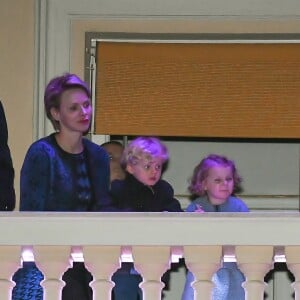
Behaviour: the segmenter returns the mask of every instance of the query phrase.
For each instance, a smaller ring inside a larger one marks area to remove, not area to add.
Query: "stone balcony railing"
[[[121,260],[133,260],[136,268],[142,275],[144,280],[141,285],[145,299],[150,300],[161,299],[161,290],[163,286],[160,280],[161,276],[170,266],[170,262],[177,257],[184,257],[187,266],[194,273],[196,281],[193,286],[197,293],[196,299],[207,300],[211,299],[212,284],[211,279],[214,272],[218,269],[223,255],[234,257],[247,280],[243,283],[247,300],[258,300],[263,298],[265,286],[264,277],[278,257],[286,261],[288,267],[295,277],[293,285],[296,299],[300,300],[300,218],[298,213],[146,213],[28,213],[12,212],[8,213],[0,213],[0,291],[1,299],[11,299],[11,291],[14,285],[12,276],[20,266],[21,253],[28,248],[32,251],[37,265],[44,275],[45,279],[41,284],[44,290],[44,299],[51,300],[60,299],[61,291],[64,284],[60,277],[70,265],[70,258],[82,253],[86,265],[93,275],[94,279],[91,285],[95,299],[100,300],[110,299],[113,283],[110,279],[115,270],[119,268]]]

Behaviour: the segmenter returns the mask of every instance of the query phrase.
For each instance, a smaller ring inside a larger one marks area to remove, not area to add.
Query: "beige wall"
[[[33,99],[34,77],[34,0],[1,0],[0,19],[0,83],[0,94],[6,113],[9,131],[9,144],[11,149],[16,175],[15,184],[18,200],[19,190],[19,174],[25,153],[33,138]]]
[[[70,70],[83,76],[84,38],[85,31],[165,32],[216,32],[239,33],[281,32],[300,33],[300,11],[299,0],[274,0],[270,6],[270,0],[219,0],[215,1],[199,0],[168,0],[164,1],[136,0],[22,0],[1,0],[0,19],[0,96],[3,101],[7,115],[10,137],[9,141],[13,157],[16,174],[15,186],[19,196],[19,173],[27,148],[37,136],[33,133],[34,95],[34,81],[34,70],[38,69],[37,76],[41,81]],[[258,194],[269,193],[268,186],[273,194],[291,193],[298,194],[299,171],[298,173],[299,152],[298,145],[260,145],[232,144],[221,145],[205,143],[177,145],[170,143],[172,162],[167,178],[173,185],[180,195],[186,188],[185,178],[189,175],[198,158],[208,152],[217,152],[221,150],[236,160],[243,176],[251,187],[245,192]],[[34,3],[41,3],[41,40],[34,40]],[[43,117],[38,114],[39,126],[37,135],[41,136],[53,130],[51,126],[44,128]],[[41,53],[46,52],[39,65],[35,65],[34,44],[41,48]],[[181,294],[173,289],[171,294],[167,294],[167,299],[178,300]],[[181,292],[183,280],[172,281]],[[184,274],[182,269],[180,273],[171,273],[182,278]],[[39,97],[42,116],[42,97]],[[43,82],[38,89],[42,94]],[[285,170],[282,164],[286,164],[289,168]],[[256,202],[262,202],[261,195]],[[274,166],[274,170],[270,170],[269,166]],[[281,183],[283,177],[286,184]]]
[[[33,140],[54,130],[44,119],[42,97],[34,95],[35,90],[43,92],[44,79],[47,81],[55,75],[68,71],[75,72],[82,76],[84,67],[84,32],[89,31],[157,32],[190,33],[267,33],[299,33],[300,23],[300,7],[297,0],[287,0],[283,6],[281,0],[275,0],[270,8],[268,0],[255,1],[251,0],[235,0],[225,1],[187,0],[182,7],[182,0],[155,1],[139,0],[124,1],[110,0],[88,0],[84,2],[80,0],[1,0],[0,21],[0,97],[3,101],[6,111],[9,129],[9,140],[16,172],[15,187],[19,197],[19,173],[26,151]],[[249,145],[228,145],[228,154],[239,162],[238,163],[247,183],[246,192],[252,195],[273,194],[298,194],[299,163],[299,145],[275,145],[270,149],[269,145],[253,145],[254,150],[249,153]],[[182,151],[187,148],[199,158],[199,146],[203,153],[210,152],[217,146],[208,144],[185,145],[181,147],[169,145],[173,157],[172,168],[166,176],[175,187],[177,194],[183,194],[186,187],[186,179],[195,162],[190,159],[182,161]],[[290,179],[280,186],[281,178],[265,175],[282,173],[281,165],[275,168],[281,172],[270,170],[283,154],[292,162],[285,164],[290,166],[283,175]],[[252,168],[258,157],[270,158],[263,173],[259,164],[260,175],[257,181],[257,168]],[[35,40],[35,2],[40,7],[39,22],[40,37]],[[36,64],[35,45],[41,50],[40,63]],[[187,168],[186,174],[182,172],[181,161]],[[227,151],[221,144],[216,150]],[[34,79],[35,69],[39,81]],[[40,110],[40,114],[34,116],[34,112]],[[38,125],[32,121],[35,116]]]

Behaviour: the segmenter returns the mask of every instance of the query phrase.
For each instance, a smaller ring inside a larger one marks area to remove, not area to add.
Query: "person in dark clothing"
[[[0,211],[10,211],[14,210],[15,206],[15,201],[16,201],[15,197],[14,182],[14,170],[10,150],[8,144],[8,131],[6,119],[4,109],[0,100]]]
[[[120,210],[130,212],[160,212],[164,211],[175,212],[182,212],[180,205],[177,199],[174,198],[174,192],[172,186],[167,182],[161,179],[156,183],[152,186],[148,186],[139,181],[134,175],[128,173],[123,181],[117,180],[112,182],[111,192],[112,198],[114,202],[114,206],[118,207]]]
[[[121,158],[124,148],[123,144],[121,142],[114,140],[110,140],[100,145],[108,152],[110,160],[110,180],[111,182],[117,179],[122,180],[125,178],[125,172],[120,163]]]
[[[100,146],[84,138],[90,127],[92,116],[91,93],[87,84],[74,74],[66,74],[53,78],[46,87],[44,98],[46,113],[56,132],[33,143],[27,153],[21,170],[20,211],[62,211],[77,212],[108,211],[112,210],[109,194],[110,175],[109,158],[107,152]],[[67,283],[62,291],[62,300],[92,300],[92,291],[89,286],[92,276],[87,270],[82,262],[74,262],[73,267],[66,271],[62,278]],[[26,286],[24,274],[18,277],[19,281],[13,291],[13,300],[25,300],[17,297],[18,288]],[[36,278],[36,287],[41,277],[38,273],[40,271],[36,268],[32,278]],[[33,266],[27,270],[33,272]],[[42,300],[37,296],[34,300]]]
[[[138,137],[129,143],[122,153],[121,164],[126,171],[126,176],[124,180],[116,180],[111,183],[111,194],[113,205],[123,212],[181,212],[182,210],[179,201],[174,198],[174,192],[172,186],[166,181],[161,178],[163,167],[168,160],[169,156],[167,148],[159,139],[152,137]],[[114,300],[133,300],[142,299],[142,294],[138,284],[142,281],[142,278],[134,268],[133,263],[122,263],[121,268],[113,275],[112,279],[115,283],[113,290]]]

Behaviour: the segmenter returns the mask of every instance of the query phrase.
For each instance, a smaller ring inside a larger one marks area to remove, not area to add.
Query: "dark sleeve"
[[[12,160],[10,150],[8,144],[8,132],[5,114],[3,107],[0,101],[0,211],[12,211],[15,207],[15,201],[14,178],[14,172]]]
[[[95,201],[93,206],[91,210],[96,211],[111,212],[116,210],[112,203],[109,191],[110,183],[110,172],[109,157],[106,151],[102,148],[95,144],[89,153],[89,167],[91,171],[91,175],[92,183],[95,195]]]
[[[38,143],[32,145],[29,149],[27,153],[21,169],[20,186],[20,211],[44,211],[47,201],[48,196],[50,192],[50,162],[49,157],[46,150]]]
[[[164,194],[163,199],[163,211],[176,212],[181,212],[183,211],[179,202],[174,196],[174,191],[171,185],[167,182],[163,180],[161,180],[160,185],[160,190],[161,188]]]
[[[117,211],[128,211],[132,210],[125,204],[127,203],[126,198],[127,198],[126,195],[127,194],[125,189],[124,180],[115,180],[111,183],[110,196],[112,201],[112,205],[115,207]]]

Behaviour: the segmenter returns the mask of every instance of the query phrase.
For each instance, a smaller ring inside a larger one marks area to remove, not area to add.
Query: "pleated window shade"
[[[300,44],[294,43],[287,44],[273,43],[268,44],[256,43],[151,43],[127,42],[104,42],[97,42],[97,58],[95,124],[95,134],[124,135],[144,135],[188,137],[283,138],[300,138]]]

